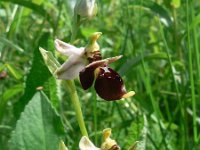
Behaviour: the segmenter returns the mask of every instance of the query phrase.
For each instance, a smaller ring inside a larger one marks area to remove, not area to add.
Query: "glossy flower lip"
[[[121,99],[124,94],[126,94],[126,90],[122,79],[119,74],[109,67],[100,67],[98,73],[98,75],[95,82],[95,89],[99,96],[104,99],[107,100],[116,100]]]
[[[105,100],[110,101],[116,100],[120,100],[122,98],[127,98],[132,96],[136,93],[132,91],[127,93],[125,87],[125,86],[122,79],[118,73],[109,67],[107,66],[103,67],[100,67],[95,70],[96,78],[95,85],[95,89],[98,95]]]
[[[113,57],[101,60],[95,61],[86,66],[79,74],[81,84],[84,90],[86,90],[92,86],[93,82],[95,79],[97,75],[95,75],[95,71],[98,67],[105,66],[115,61],[116,61],[122,57],[122,55],[114,57]]]

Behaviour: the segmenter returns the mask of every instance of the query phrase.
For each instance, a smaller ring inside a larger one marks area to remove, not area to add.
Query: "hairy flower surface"
[[[62,54],[68,56],[68,57],[67,61],[63,63],[59,69],[57,69],[56,74],[58,78],[59,79],[63,79],[68,80],[73,79],[79,76],[81,84],[84,90],[86,90],[92,86],[94,82],[94,85],[95,89],[98,95],[102,98],[109,101],[112,100],[118,100],[122,98],[127,98],[136,94],[132,91],[127,93],[122,79],[118,73],[111,68],[110,69],[109,64],[116,61],[122,57],[123,56],[118,56],[105,59],[102,59],[100,51],[100,47],[96,41],[100,37],[101,33],[99,32],[95,32],[90,38],[90,40],[87,46],[78,48],[74,46],[64,42],[57,39],[55,41],[55,46],[58,51]]]

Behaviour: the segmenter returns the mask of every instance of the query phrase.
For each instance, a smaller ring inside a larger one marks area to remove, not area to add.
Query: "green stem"
[[[75,110],[76,116],[81,132],[83,136],[87,136],[88,138],[88,134],[86,129],[85,124],[83,117],[83,112],[82,114],[81,106],[78,95],[77,94],[76,87],[74,81],[75,80],[67,80],[66,83],[67,83],[67,87],[69,92],[72,103]],[[75,14],[74,13],[73,24],[72,33],[70,43],[73,43],[75,39],[77,34],[78,28],[80,25],[80,18]]]
[[[82,112],[81,107],[79,100],[79,97],[78,97],[74,81],[72,80],[67,80],[66,82],[68,91],[69,91],[71,101],[72,101],[73,106],[75,110],[76,116],[81,132],[83,136],[87,136],[88,138],[88,135],[85,125]]]
[[[97,145],[97,103],[96,94],[94,90],[93,89],[94,101],[94,105],[93,103],[94,107],[93,110],[94,120],[94,124],[95,138],[95,145]]]
[[[193,73],[193,63],[192,58],[193,60],[192,49],[190,44],[191,42],[190,37],[191,35],[189,27],[190,22],[189,17],[190,17],[189,10],[189,4],[188,0],[186,1],[187,3],[186,7],[187,23],[186,21],[187,25],[187,40],[188,44],[187,46],[188,50],[188,54],[189,68],[189,73],[191,89],[192,106],[193,114],[193,132],[194,142],[196,145],[198,141],[197,130],[197,125],[196,120],[197,116],[196,111],[196,106],[195,89]],[[192,148],[195,149],[195,146]]]
[[[180,109],[180,113],[181,117],[180,115],[181,122],[185,122],[183,121],[185,117],[184,112],[184,108],[181,100],[178,84],[175,78],[175,75],[173,71],[173,65],[172,60],[170,56],[169,48],[165,37],[162,25],[159,19],[159,31],[164,44],[166,53],[168,58],[169,66],[170,64],[170,69],[173,79],[174,84],[175,84],[176,95],[178,102],[178,104]],[[186,140],[185,140],[186,138],[184,133],[186,132],[185,125],[181,123],[181,131],[180,133],[182,145],[180,146],[182,146],[181,148],[182,150],[185,146]]]

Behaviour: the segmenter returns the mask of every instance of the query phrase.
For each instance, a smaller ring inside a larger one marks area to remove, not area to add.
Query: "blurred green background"
[[[138,149],[167,150],[179,150],[200,149],[200,106],[200,50],[199,46],[200,36],[200,0],[185,0],[185,1],[173,0],[98,0],[98,13],[96,17],[83,23],[80,28],[75,43],[76,47],[82,47],[86,45],[89,37],[92,33],[98,31],[104,33],[99,40],[101,51],[104,58],[120,55],[124,55],[122,59],[112,64],[111,67],[117,71],[122,77],[128,91],[133,90],[137,93],[135,96],[121,101],[107,102],[99,98],[96,94],[94,88],[85,91],[81,88],[78,78],[76,84],[82,105],[83,112],[90,138],[96,145],[100,145],[102,138],[101,131],[108,127],[112,128],[112,138],[116,140],[123,149],[127,149],[132,144],[136,141],[141,141]],[[80,131],[75,116],[66,88],[52,77],[45,66],[38,49],[41,46],[53,52],[55,49],[53,42],[56,37],[66,42],[70,41],[72,25],[73,9],[75,1],[70,0],[2,0],[0,2],[0,149],[7,149],[9,139],[19,117],[25,106],[35,93],[38,86],[43,86],[44,91],[47,95],[61,116],[64,124],[66,133],[63,138],[69,149],[76,150],[81,136]],[[63,61],[62,57],[56,54],[61,62]]]

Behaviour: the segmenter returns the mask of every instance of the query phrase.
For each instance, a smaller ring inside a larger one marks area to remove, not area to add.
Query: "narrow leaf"
[[[6,90],[5,91],[3,94],[3,101],[6,101],[13,97],[19,93],[23,91],[24,88],[23,84],[18,84],[16,85],[15,85],[12,87]]]
[[[24,52],[24,50],[13,42],[14,41],[11,41],[3,37],[0,37],[0,42],[4,43],[5,45],[13,48],[21,52]]]
[[[22,6],[26,7],[35,11],[35,13],[37,13],[46,18],[48,19],[46,20],[51,20],[51,17],[50,16],[45,10],[42,6],[43,5],[39,5],[36,3],[34,3],[30,1],[26,0],[0,0],[4,2],[9,2],[20,5],[21,6]]]
[[[158,17],[162,20],[160,21],[165,20],[167,24],[165,25],[169,26],[172,25],[172,21],[170,15],[166,9],[162,6],[156,3],[157,2],[149,1],[145,1],[135,0],[134,2],[134,6],[145,7],[143,8],[148,10],[148,8],[151,12],[152,13],[158,16],[160,16]]]
[[[6,66],[10,72],[17,80],[21,79],[23,75],[22,76],[22,72],[18,69],[18,70],[12,65],[7,63]]]
[[[146,61],[148,61],[156,59],[167,59],[167,57],[166,53],[160,52],[159,53],[147,54],[143,57],[145,58],[143,58],[139,56],[140,57],[135,57],[128,60],[123,64],[119,71],[120,74],[123,75],[127,73],[129,71],[131,70],[129,69],[138,65],[142,62],[142,58],[143,59]]]

